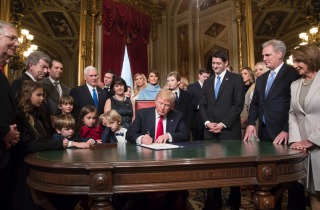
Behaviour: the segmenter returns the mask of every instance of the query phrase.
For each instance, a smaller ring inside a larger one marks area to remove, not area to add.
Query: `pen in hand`
[[[153,140],[151,137],[149,130],[146,130],[147,132],[144,136],[143,140],[142,140],[144,144],[152,144]]]

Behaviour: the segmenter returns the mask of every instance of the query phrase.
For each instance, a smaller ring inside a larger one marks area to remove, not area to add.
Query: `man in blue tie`
[[[287,65],[283,62],[286,51],[286,45],[282,41],[273,39],[262,44],[262,51],[263,61],[270,70],[257,78],[253,96],[249,111],[248,122],[248,126],[243,140],[249,142],[251,135],[259,136],[260,141],[267,141],[277,144],[288,144],[288,123],[291,94],[290,93],[290,87],[292,82],[299,78],[293,67]],[[306,209],[305,205],[304,190],[303,185],[295,181],[288,190],[288,209],[293,210],[302,210]],[[274,209],[281,209],[281,203],[282,199],[280,198],[276,203]],[[255,123],[258,118],[259,120],[258,135],[255,127]],[[275,193],[279,188],[274,188]]]
[[[83,85],[78,87],[73,88],[70,92],[70,96],[72,96],[74,100],[74,107],[72,113],[75,119],[78,119],[79,115],[80,112],[83,107],[87,105],[92,105],[96,107],[98,115],[101,115],[104,111],[104,106],[107,99],[107,94],[104,90],[97,86],[99,78],[98,77],[98,72],[96,68],[92,66],[89,66],[84,69],[84,78],[86,82],[87,83]]]
[[[243,80],[240,74],[231,73],[225,69],[229,64],[227,52],[221,50],[216,52],[211,55],[213,75],[205,81],[201,90],[199,105],[199,110],[205,127],[204,132],[204,139],[217,140],[221,141],[241,139],[241,132],[240,115],[242,111],[244,103],[245,89]],[[213,189],[208,189],[208,198],[206,202],[206,209],[213,209],[217,210],[222,208],[221,188],[215,188]],[[240,187],[231,187],[230,194],[230,199],[231,209],[240,209]]]

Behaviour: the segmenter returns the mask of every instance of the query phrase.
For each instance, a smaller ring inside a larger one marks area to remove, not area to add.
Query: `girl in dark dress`
[[[28,165],[24,162],[24,158],[30,153],[48,150],[66,149],[69,140],[57,141],[50,140],[51,134],[51,128],[49,124],[50,122],[50,118],[43,106],[44,98],[44,91],[42,87],[39,83],[30,80],[24,82],[20,91],[17,96],[17,115],[16,120],[18,129],[21,135],[20,142],[13,148],[12,181],[11,186],[12,192],[12,210],[34,210],[41,209],[38,205],[34,204],[31,195],[30,189],[26,182],[29,171]]]

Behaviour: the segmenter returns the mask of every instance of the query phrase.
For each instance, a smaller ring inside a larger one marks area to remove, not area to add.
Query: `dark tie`
[[[58,84],[59,86],[59,82],[58,81],[54,81],[54,85],[60,97],[60,90]]]
[[[154,141],[157,140],[158,137],[164,134],[163,121],[163,116],[159,116],[159,119],[157,125],[156,136],[154,140]]]
[[[215,98],[217,98],[219,90],[221,83],[220,78],[222,77],[218,76],[217,75],[217,80],[215,88]]]
[[[97,93],[96,95],[96,90],[94,89],[92,89],[92,94],[94,103],[96,108],[98,109],[98,104],[99,106],[98,100]]]
[[[265,92],[265,96],[267,96],[270,89],[272,85],[275,78],[275,73],[276,72],[272,71],[268,79],[267,84],[266,91]]]
[[[179,101],[178,92],[175,92],[176,98],[176,103]]]

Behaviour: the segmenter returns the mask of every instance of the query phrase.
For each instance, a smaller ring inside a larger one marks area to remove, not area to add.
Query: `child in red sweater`
[[[87,140],[87,143],[92,143],[94,140],[94,143],[101,143],[101,138],[102,130],[103,130],[99,122],[96,109],[94,106],[88,105],[83,107],[80,113],[79,118],[77,129],[81,139]]]

